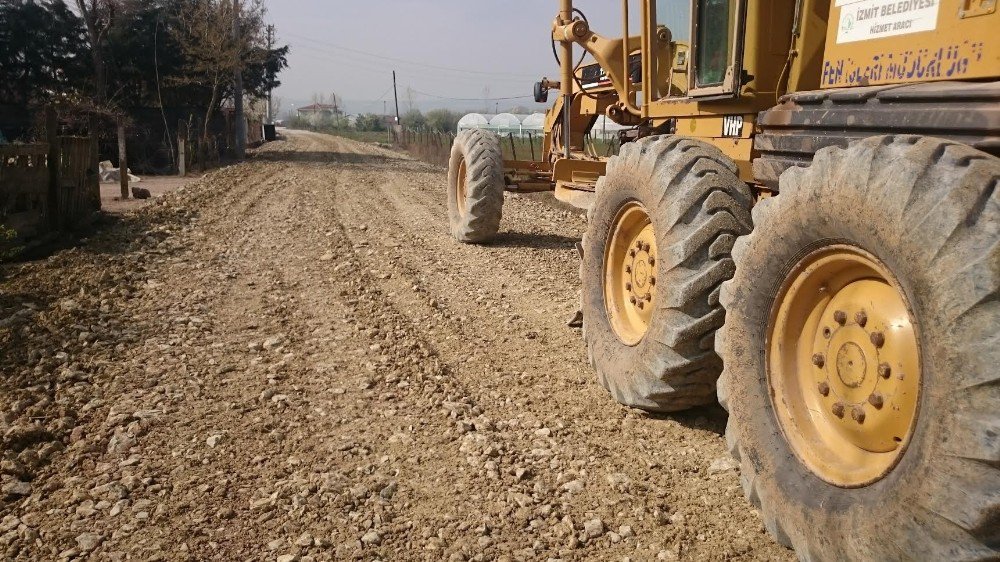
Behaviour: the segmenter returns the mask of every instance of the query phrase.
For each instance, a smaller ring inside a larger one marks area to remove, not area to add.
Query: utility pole
[[[268,89],[267,108],[267,118],[266,123],[270,125],[274,125],[273,107],[272,90],[270,85]],[[273,50],[274,46],[274,35],[275,29],[274,25],[267,25],[268,57]]]
[[[247,141],[247,126],[244,113],[243,82],[241,71],[237,63],[235,68],[234,77],[234,111],[236,155],[239,160],[245,159]],[[233,0],[233,15],[232,32],[234,41],[237,46],[241,45],[240,32],[240,17],[241,13],[240,4],[240,0]],[[237,56],[242,58],[242,52],[238,52]]]
[[[395,103],[395,117],[397,126],[401,124],[399,112],[398,93],[397,88],[396,73],[397,72],[393,71],[393,88]]]

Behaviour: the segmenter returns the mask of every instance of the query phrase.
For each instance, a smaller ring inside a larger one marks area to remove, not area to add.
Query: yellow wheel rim
[[[467,168],[465,159],[463,157],[459,162],[456,185],[455,187],[456,193],[456,206],[461,217],[464,217],[466,213],[466,190]]]
[[[915,426],[922,377],[917,334],[904,294],[889,269],[870,253],[852,246],[837,245],[818,250],[801,260],[787,277],[776,299],[768,332],[768,377],[774,409],[784,434],[796,455],[812,472],[829,483],[844,487],[860,487],[881,479],[901,460]]]
[[[655,261],[657,257],[653,228],[648,214],[642,205],[633,201],[621,209],[612,224],[604,262],[604,292],[606,307],[611,326],[621,341],[627,345],[634,346],[645,336],[656,301]]]

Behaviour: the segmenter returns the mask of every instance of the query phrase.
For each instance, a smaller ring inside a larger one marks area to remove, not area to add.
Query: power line
[[[378,75],[383,75],[392,70],[393,66],[387,63],[376,62],[381,68],[373,66],[364,61],[350,60],[342,58],[331,58],[337,56],[310,46],[302,46],[299,48],[315,51],[324,55],[315,54],[304,50],[299,50],[299,55],[337,66],[341,66]],[[408,70],[399,72],[400,77],[410,79],[429,78],[441,81],[458,81],[482,84],[485,79],[481,76],[468,76],[445,74],[441,74],[439,78],[428,76],[428,72],[432,74],[437,71]],[[514,79],[501,77],[495,78],[492,82],[503,82],[509,84],[519,84],[530,85],[534,81],[526,79]]]
[[[333,48],[378,59],[427,68],[451,72],[456,72],[464,74],[477,74],[487,76],[496,76],[500,75],[512,77],[537,79],[536,76],[524,74],[503,72],[472,70],[431,64],[393,57],[389,57],[352,48],[345,47],[331,43],[295,34],[285,34],[289,36]]]
[[[532,98],[532,95],[513,96],[495,97],[462,98],[451,97],[428,93],[416,90],[412,90],[414,93],[429,97],[453,101],[500,101],[522,99]]]

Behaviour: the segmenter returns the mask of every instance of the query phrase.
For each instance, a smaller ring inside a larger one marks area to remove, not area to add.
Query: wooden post
[[[126,136],[125,126],[123,118],[119,118],[117,130],[118,139],[119,161],[119,169],[121,193],[121,198],[126,201],[129,197],[129,186],[128,169],[126,145]]]
[[[46,108],[46,138],[48,145],[46,161],[48,172],[47,208],[47,219],[50,227],[54,230],[58,230],[61,226],[61,213],[59,207],[59,188],[60,146],[58,135],[58,121],[55,109],[51,106]]]
[[[177,131],[178,143],[178,175],[183,178],[186,174],[187,131],[184,120],[179,120]]]
[[[101,180],[99,170],[99,132],[98,118],[91,115],[88,119],[88,131],[90,142],[90,152],[88,164],[89,172],[92,202],[96,211],[102,208],[100,184]]]

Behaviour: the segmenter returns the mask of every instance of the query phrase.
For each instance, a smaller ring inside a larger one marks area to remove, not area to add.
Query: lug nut
[[[825,397],[829,395],[830,389],[829,384],[825,381],[818,383],[818,390],[821,395]]]
[[[626,282],[625,284],[625,288],[627,291],[631,291],[632,290],[632,286],[631,282]]]
[[[635,249],[631,249],[629,252],[629,256],[634,258],[636,255],[636,251]]]
[[[644,304],[643,301],[638,301],[636,306],[641,310],[644,308]]]
[[[647,302],[651,302],[652,299],[652,295],[649,293],[647,293],[644,298]]]
[[[643,246],[643,244],[641,241],[637,240],[636,243],[636,248],[641,250]]]
[[[857,405],[852,408],[852,419],[860,424],[864,423],[866,415],[862,407]]]
[[[891,368],[889,364],[885,363],[881,363],[878,367],[878,374],[881,378],[885,379],[889,379],[891,375]]]
[[[881,348],[885,342],[885,338],[882,332],[873,332],[870,336],[871,343],[877,347],[877,348]]]
[[[817,353],[812,356],[812,362],[816,367],[822,368],[825,364],[825,359],[824,355],[820,353]]]
[[[650,248],[650,246],[647,242],[642,245],[642,249],[643,251],[648,253]]]
[[[654,266],[655,264],[655,260],[653,256],[649,256],[648,263],[650,266]]]
[[[635,296],[630,296],[629,299],[630,303],[634,305],[637,303],[637,300]]]
[[[823,334],[824,338],[828,339],[832,336],[832,332],[830,328],[828,327],[824,327],[823,332]]]
[[[656,282],[656,278],[655,277],[651,277],[650,276],[649,281],[650,286],[655,286]]]
[[[847,320],[847,315],[844,311],[838,310],[834,312],[834,319],[837,323],[841,325],[845,325]]]
[[[832,407],[832,412],[835,416],[839,418],[843,418],[844,414],[845,408],[844,404],[840,402],[836,402]]]
[[[882,409],[884,402],[884,400],[881,394],[877,393],[873,393],[868,397],[868,401],[871,405],[877,409]]]
[[[868,319],[867,314],[863,311],[858,311],[855,316],[855,320],[858,325],[862,327],[866,326]]]
[[[629,265],[625,266],[625,272],[630,274],[632,271],[632,270],[631,266],[627,266]]]

